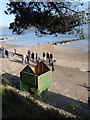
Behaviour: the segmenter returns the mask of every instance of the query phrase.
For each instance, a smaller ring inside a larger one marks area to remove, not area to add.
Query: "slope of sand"
[[[78,114],[78,110],[80,110],[80,116],[83,116],[90,115],[90,113],[88,113],[88,109],[86,104],[88,99],[88,93],[87,89],[88,83],[88,72],[86,71],[90,71],[88,69],[88,52],[82,52],[84,51],[80,48],[70,47],[60,46],[50,45],[52,44],[34,46],[30,47],[23,47],[12,45],[5,45],[4,43],[3,47],[7,48],[10,52],[11,51],[15,48],[16,48],[17,53],[24,54],[26,54],[27,50],[30,49],[30,51],[35,53],[37,52],[39,57],[42,59],[42,53],[45,52],[53,53],[54,54],[54,58],[56,61],[54,65],[55,65],[55,70],[56,71],[52,72],[52,88],[48,91],[42,94],[42,100],[45,102],[62,109],[69,112],[76,114]],[[21,62],[21,58],[17,57],[19,56],[14,56],[14,58],[11,54],[9,58],[0,58],[0,65],[1,71],[0,69],[1,74],[9,73],[7,74],[11,75],[11,77],[15,76],[19,77],[20,75],[20,71],[27,65],[23,65]],[[33,64],[34,63],[30,63],[32,67]],[[73,104],[75,108],[74,110],[73,108]],[[69,110],[69,108],[71,109],[72,107],[72,110]]]
[[[42,55],[43,51],[46,52],[53,53],[54,55],[54,59],[58,60],[56,61],[56,65],[63,66],[63,67],[67,67],[79,69],[82,71],[88,71],[88,52],[83,52],[82,48],[68,47],[62,46],[50,45],[52,44],[43,45],[28,47],[23,47],[12,45],[14,46],[10,45],[7,45],[9,44],[5,45],[4,44],[2,45],[6,47],[4,48],[6,48],[10,51],[12,51],[14,47],[15,48],[17,49],[17,53],[26,54],[28,49],[30,49],[31,52],[35,52],[35,53],[37,52],[39,57],[42,59]]]

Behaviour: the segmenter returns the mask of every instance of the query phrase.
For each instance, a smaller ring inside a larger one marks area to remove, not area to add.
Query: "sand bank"
[[[0,38],[1,42],[2,41],[8,40],[19,39],[19,37],[7,37],[9,38],[5,37],[7,38]]]

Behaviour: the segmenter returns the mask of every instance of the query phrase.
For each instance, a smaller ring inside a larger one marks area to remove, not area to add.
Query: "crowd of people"
[[[2,58],[7,57],[8,58],[9,57],[9,53],[8,50],[3,47],[1,47],[0,50],[1,56]]]
[[[0,51],[1,57],[3,58],[7,57],[5,58],[9,58],[9,54],[10,54],[8,50],[6,48],[2,47],[1,46]],[[16,49],[13,49],[12,53],[13,55],[13,57],[16,53]]]
[[[30,64],[30,59],[32,62],[36,62],[38,64],[40,61],[40,56],[39,58],[38,53],[31,52],[29,49],[26,54],[27,55],[22,55],[22,64]],[[54,71],[54,65],[53,54],[52,53],[48,53],[47,51],[47,53],[43,52],[42,58],[43,56],[43,61],[45,61],[49,64],[47,65],[51,65],[52,67],[52,71]],[[6,48],[2,47],[0,49],[1,56],[2,58],[6,57],[9,58],[9,52]],[[16,53],[16,49],[13,49],[12,54],[13,57]]]
[[[29,49],[26,54],[27,55],[23,55],[22,58],[22,63],[25,64],[30,64],[30,59],[32,62],[36,62],[38,64],[40,61],[40,56],[39,58],[38,53],[31,52]],[[47,51],[47,53],[43,52],[43,61],[45,61],[49,64],[47,65],[51,65],[52,67],[52,71],[54,71],[54,63],[55,61],[53,59],[53,54],[50,53],[50,55]]]
[[[27,55],[23,55],[22,58],[22,63],[25,64],[27,63],[28,65],[30,62],[31,59],[34,63],[35,59],[37,64],[38,63],[40,58],[38,57],[38,53],[31,52],[29,49],[26,54]]]

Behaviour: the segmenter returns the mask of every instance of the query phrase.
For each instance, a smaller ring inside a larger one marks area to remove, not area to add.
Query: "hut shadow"
[[[43,92],[41,95],[42,101],[53,106],[68,112],[74,114],[74,115],[78,115],[79,117],[83,117],[88,116],[86,117],[90,118],[90,109],[87,103],[84,103],[78,100],[73,99],[69,97],[56,93],[50,91],[45,91],[47,92]]]
[[[9,85],[18,89],[20,89],[20,77],[18,77],[18,76],[7,73],[5,73],[1,75],[3,76],[2,77],[6,78],[7,81],[6,81]]]

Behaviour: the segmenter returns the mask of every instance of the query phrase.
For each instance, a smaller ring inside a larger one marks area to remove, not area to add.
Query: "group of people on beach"
[[[40,58],[38,57],[38,53],[31,52],[29,49],[26,54],[27,55],[23,55],[22,58],[22,63],[25,64],[27,63],[28,64],[30,63],[30,59],[31,60],[34,62],[36,58],[36,63],[38,63]]]
[[[9,57],[9,53],[7,49],[3,47],[1,47],[0,50],[1,56],[2,58],[7,57],[8,58]]]
[[[31,59],[32,62],[36,62],[38,64],[40,61],[40,56],[39,58],[37,51],[36,53],[32,52],[29,50],[28,50],[26,54],[27,55],[22,55],[22,64],[29,64]],[[47,65],[51,65],[52,67],[52,71],[54,71],[54,63],[55,61],[53,59],[53,54],[52,53],[48,53],[48,51],[46,54],[44,51],[42,57],[43,55],[43,61],[45,61],[49,64]],[[6,55],[7,58],[9,58],[9,52],[6,48],[2,47],[1,46],[0,51],[1,56],[3,59]],[[13,57],[16,53],[16,49],[13,49],[12,53]]]
[[[51,52],[50,55],[47,51],[46,55],[44,51],[43,54],[43,59],[44,61],[46,56],[46,62],[50,65],[52,66],[52,71],[54,71],[54,64],[55,60],[53,60],[53,54]]]
[[[25,64],[30,64],[30,59],[32,62],[36,62],[38,64],[40,60],[40,56],[39,58],[37,51],[36,53],[32,52],[29,50],[28,50],[25,56],[24,54],[22,57],[22,63]],[[53,54],[50,53],[50,55],[47,51],[47,53],[43,52],[43,61],[47,60],[46,61],[47,63],[52,66],[52,71],[54,71],[54,63],[55,61],[53,59]]]
[[[9,52],[6,48],[2,47],[1,46],[0,51],[1,57],[4,58],[6,57],[9,58]],[[13,55],[13,57],[16,53],[16,49],[13,49],[12,53]]]

